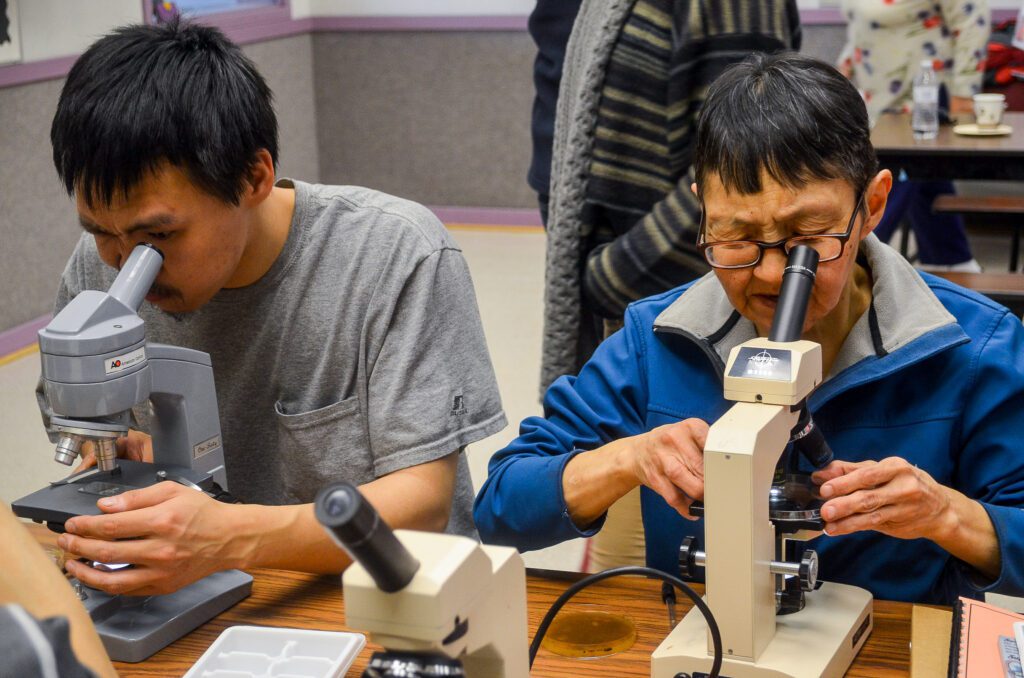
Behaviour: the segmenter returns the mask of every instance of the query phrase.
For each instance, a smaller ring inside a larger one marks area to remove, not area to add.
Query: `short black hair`
[[[166,162],[183,170],[196,187],[227,203],[238,204],[258,151],[266,148],[276,165],[278,152],[277,129],[271,91],[251,61],[217,29],[177,19],[163,25],[130,25],[116,30],[95,42],[74,64],[63,87],[50,132],[56,170],[70,196],[78,190],[89,205],[111,203],[115,196],[126,197],[144,176]]]
[[[762,171],[780,184],[789,187],[800,187],[813,180],[845,179],[858,192],[863,191],[878,171],[877,157],[870,140],[870,124],[865,104],[855,87],[831,65],[816,59],[790,52],[771,54],[755,53],[729,69],[712,84],[700,113],[694,157],[695,179],[700,190],[711,174],[717,175],[726,190],[747,194],[760,193]]]

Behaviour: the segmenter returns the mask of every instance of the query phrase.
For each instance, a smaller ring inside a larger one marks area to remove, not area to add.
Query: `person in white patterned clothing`
[[[873,123],[884,112],[908,113],[912,110],[912,82],[923,60],[929,60],[940,80],[940,107],[953,115],[971,114],[973,95],[981,91],[990,21],[987,0],[842,0],[841,7],[848,24],[848,39],[839,59],[838,69],[855,83],[863,98]],[[930,208],[936,196],[955,193],[951,181],[912,181],[902,174],[894,184],[885,216],[875,232],[880,239],[887,241],[905,217],[916,235],[920,268],[977,272],[981,269],[971,253],[962,218],[957,215],[935,215]]]

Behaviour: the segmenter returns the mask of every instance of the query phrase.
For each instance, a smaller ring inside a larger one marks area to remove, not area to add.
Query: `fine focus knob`
[[[814,590],[817,583],[818,571],[818,558],[817,553],[813,550],[809,549],[804,551],[800,564],[799,577],[802,589],[808,592]]]

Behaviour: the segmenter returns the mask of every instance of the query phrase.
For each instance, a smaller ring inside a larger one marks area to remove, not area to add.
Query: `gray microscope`
[[[50,529],[62,533],[65,521],[77,515],[98,515],[97,499],[169,480],[214,496],[226,496],[227,483],[213,373],[208,353],[146,341],[144,321],[136,313],[162,266],[163,256],[154,246],[137,245],[107,292],[88,290],[77,295],[39,334],[44,395],[51,412],[51,435],[58,439],[55,460],[68,466],[76,460],[85,441],[94,444],[97,467],[68,477],[12,503],[15,515],[47,524]],[[114,596],[75,583],[112,660],[135,662],[143,660],[249,595],[253,578],[235,569],[214,573],[172,594],[142,597]],[[134,406],[148,402],[152,407],[153,463],[117,459],[115,441],[128,433]],[[95,567],[114,569],[124,565],[94,563]]]

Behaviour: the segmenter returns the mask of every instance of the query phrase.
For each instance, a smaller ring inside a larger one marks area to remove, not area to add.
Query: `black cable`
[[[717,678],[722,664],[723,652],[721,637],[717,623],[707,605],[697,593],[681,579],[651,567],[627,566],[606,570],[586,577],[576,582],[564,591],[548,610],[541,622],[530,646],[529,655],[529,665],[531,669],[541,644],[542,640],[554,618],[563,606],[579,591],[591,585],[616,576],[636,575],[668,582],[685,593],[700,611],[707,622],[711,634],[714,651],[714,660],[707,678]]]
[[[675,604],[676,602],[675,589],[671,582],[663,580],[661,590],[662,600],[664,604]]]
[[[675,606],[677,601],[675,592],[675,588],[669,581],[663,581],[661,588],[662,601],[666,605],[668,612],[670,629],[674,628],[676,624],[676,617]]]

